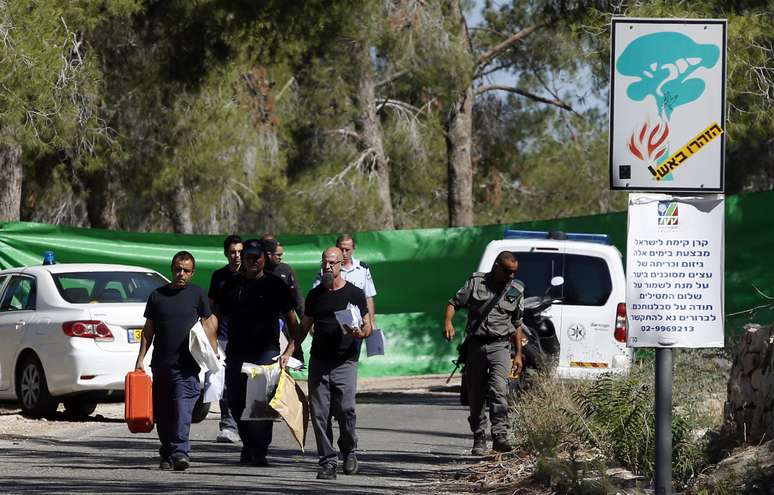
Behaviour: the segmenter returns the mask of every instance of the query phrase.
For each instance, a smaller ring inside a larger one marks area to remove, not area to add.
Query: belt
[[[510,335],[500,336],[496,336],[486,335],[482,336],[478,335],[472,335],[471,338],[479,343],[488,344],[505,341],[509,340],[511,336]]]

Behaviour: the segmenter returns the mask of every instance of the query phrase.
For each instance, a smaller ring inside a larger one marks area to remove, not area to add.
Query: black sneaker
[[[160,460],[159,469],[162,470],[171,470],[173,469],[172,460],[168,458]]]
[[[493,443],[492,447],[494,451],[499,452],[509,452],[513,450],[513,446],[509,442],[506,435],[502,434],[501,435],[497,435],[493,437]]]
[[[473,446],[471,451],[471,455],[476,456],[483,456],[486,454],[487,448],[486,442],[486,438],[484,434],[479,434],[474,436],[474,441]]]
[[[250,463],[253,466],[261,467],[265,467],[269,466],[269,463],[266,457],[266,456],[255,455],[252,459]]]
[[[335,465],[324,465],[319,468],[316,478],[323,480],[331,480],[337,478]]]
[[[356,455],[354,451],[344,454],[343,472],[347,475],[353,475],[357,473],[358,469],[358,461]]]
[[[184,471],[189,468],[190,462],[188,458],[184,456],[179,457],[175,457],[172,461],[174,471]]]
[[[239,462],[241,464],[251,464],[253,461],[254,456],[253,456],[252,452],[244,450],[243,449],[240,453],[240,457]]]

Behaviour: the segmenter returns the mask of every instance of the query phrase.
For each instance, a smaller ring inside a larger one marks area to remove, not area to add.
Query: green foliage
[[[99,72],[94,60],[83,41],[82,29],[97,25],[105,15],[126,15],[136,8],[134,1],[102,2],[63,2],[44,0],[34,2],[4,1],[0,2],[0,88],[0,139],[22,144],[27,151],[43,151],[48,147],[63,149],[71,147],[77,152],[91,152],[95,138],[104,134],[104,128],[96,117]]]
[[[655,410],[654,393],[651,387],[636,376],[620,377],[611,375],[600,378],[587,390],[581,394],[576,394],[575,398],[581,406],[584,416],[584,423],[588,426],[589,438],[597,439],[600,448],[610,452],[612,460],[639,474],[650,476],[654,471],[655,433]],[[675,406],[672,419],[673,472],[676,479],[684,483],[696,474],[696,468],[702,464],[701,449],[690,439],[691,423],[687,416]]]
[[[606,375],[593,382],[565,382],[546,376],[539,377],[528,390],[511,398],[511,425],[518,448],[548,458],[555,467],[556,479],[574,480],[572,473],[578,470],[571,459],[581,462],[588,472],[597,460],[609,466],[622,466],[648,479],[653,474],[655,439],[655,395],[653,390],[654,370],[653,357],[640,358],[628,375]],[[673,474],[675,481],[683,486],[706,466],[710,447],[696,432],[718,429],[722,421],[722,404],[728,372],[722,370],[717,360],[727,357],[722,351],[694,350],[674,350],[675,369],[673,385],[673,420],[672,424]]]
[[[606,100],[608,74],[610,15],[724,17],[729,19],[728,101],[728,183],[731,191],[772,187],[774,120],[771,67],[774,26],[772,2],[627,2],[614,6],[599,2],[485,2],[483,25],[464,31],[457,6],[470,13],[476,2],[366,0],[362,2],[275,0],[261,2],[106,0],[0,1],[0,141],[22,147],[25,166],[23,218],[86,225],[95,210],[113,211],[116,228],[169,230],[173,217],[189,212],[195,232],[255,231],[306,232],[373,229],[381,217],[373,169],[365,162],[355,123],[363,111],[357,92],[364,74],[376,80],[377,113],[385,151],[396,227],[441,227],[447,222],[446,146],[443,126],[449,109],[465,87],[481,88],[492,83],[487,71],[498,68],[507,71],[515,88],[523,94],[484,91],[475,99],[473,148],[475,222],[509,222],[623,210],[626,195],[608,190]],[[478,68],[476,59],[512,34],[535,25],[540,27]],[[570,105],[572,112],[541,102],[524,93]],[[181,204],[178,194],[182,188],[189,199]]]

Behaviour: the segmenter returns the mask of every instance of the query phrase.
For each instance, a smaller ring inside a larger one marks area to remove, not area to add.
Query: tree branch
[[[485,68],[485,66],[479,67],[480,72],[477,71],[476,76],[475,74],[475,79],[483,78],[491,74],[507,68],[512,65],[510,62],[504,62],[493,67],[490,67],[485,70],[481,70]]]
[[[535,101],[556,106],[567,111],[574,111],[570,105],[558,99],[549,99],[514,87],[499,85],[485,85],[475,89],[474,97],[486,92],[496,90],[511,92]]]
[[[323,135],[331,135],[338,134],[347,137],[349,137],[357,141],[361,140],[362,136],[358,133],[346,128],[338,128],[340,129],[327,130],[322,132]]]
[[[546,22],[542,22],[530,27],[525,28],[518,32],[513,34],[505,40],[487,51],[481,54],[475,64],[477,68],[487,64],[496,56],[510,47],[514,44],[540,28],[545,26]]]
[[[417,114],[423,110],[408,103],[398,100],[386,98],[377,98],[378,110],[385,106],[389,106],[398,107],[404,109],[409,110]]]
[[[389,83],[408,73],[408,70],[404,69],[396,72],[379,81],[375,85],[375,87],[379,87]]]

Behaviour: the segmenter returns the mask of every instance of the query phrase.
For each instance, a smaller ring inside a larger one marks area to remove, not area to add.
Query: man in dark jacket
[[[279,322],[281,317],[287,322],[291,332],[296,333],[297,320],[294,312],[290,291],[280,278],[264,271],[265,257],[261,241],[253,239],[244,242],[240,275],[229,280],[224,286],[217,304],[229,323],[229,339],[226,351],[226,369],[225,374],[228,404],[233,416],[237,421],[238,429],[243,445],[240,462],[260,466],[268,466],[267,451],[272,439],[273,421],[246,421],[241,419],[245,407],[247,376],[241,371],[243,363],[262,365],[272,364],[280,354],[279,341]],[[280,359],[280,365],[285,366],[288,359]]]

